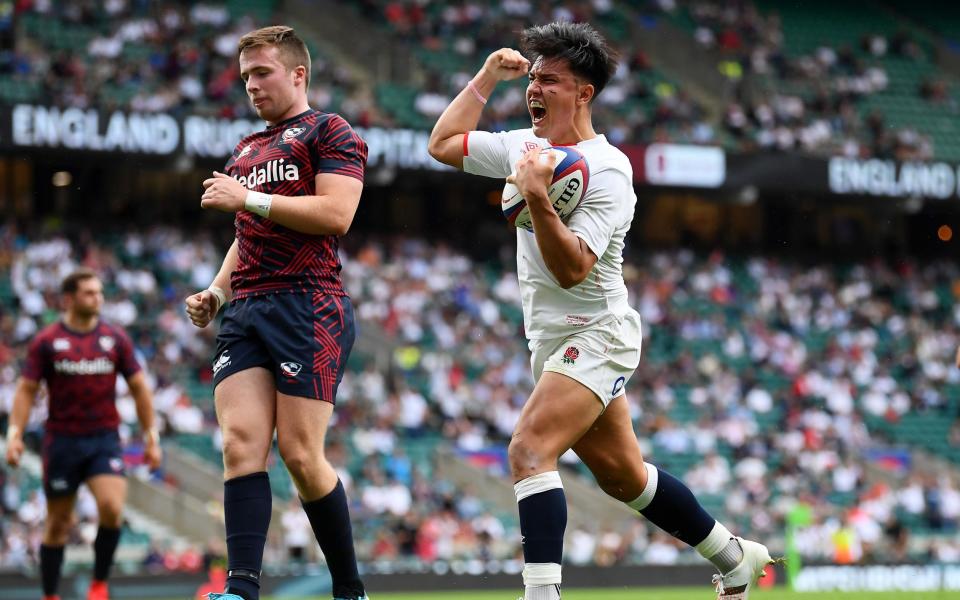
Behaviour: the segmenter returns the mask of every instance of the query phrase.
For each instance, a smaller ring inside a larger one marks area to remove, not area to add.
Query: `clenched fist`
[[[483,70],[497,80],[509,81],[526,75],[530,67],[530,62],[519,51],[509,48],[502,48],[488,55],[483,66]]]
[[[207,289],[189,296],[185,300],[186,312],[192,323],[199,328],[204,328],[211,322],[218,312],[220,308],[220,301],[213,291]]]

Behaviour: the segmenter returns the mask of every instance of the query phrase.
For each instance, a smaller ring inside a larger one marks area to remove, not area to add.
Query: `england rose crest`
[[[562,360],[565,364],[574,364],[576,360],[579,356],[579,350],[575,347],[571,346],[566,349],[564,354]]]

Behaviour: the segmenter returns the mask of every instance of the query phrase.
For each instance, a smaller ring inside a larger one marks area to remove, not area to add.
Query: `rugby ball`
[[[553,162],[554,172],[548,191],[548,195],[554,209],[563,221],[567,219],[580,202],[587,189],[589,178],[589,168],[585,158],[575,147],[550,147],[541,152],[541,160]],[[506,183],[502,195],[501,210],[509,223],[532,232],[533,224],[527,204],[514,184]]]

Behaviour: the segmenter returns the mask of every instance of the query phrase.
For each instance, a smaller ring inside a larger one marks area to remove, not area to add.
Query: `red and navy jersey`
[[[47,432],[73,435],[83,435],[118,428],[120,420],[116,407],[116,377],[118,372],[128,379],[142,369],[134,355],[133,345],[121,328],[100,321],[93,330],[83,333],[70,330],[61,320],[42,329],[30,343],[22,375],[26,379],[38,382],[46,380],[49,400]]]
[[[225,173],[235,178],[248,189],[268,194],[291,196],[315,195],[315,175],[326,173],[344,175],[363,180],[367,156],[367,145],[340,115],[311,110],[245,137],[237,146],[225,169]],[[314,235],[295,231],[248,211],[237,211],[235,222],[238,256],[237,269],[232,273],[231,286],[234,299],[271,293],[292,292],[318,292],[345,296],[340,276],[341,265],[338,254],[339,241],[336,235]]]

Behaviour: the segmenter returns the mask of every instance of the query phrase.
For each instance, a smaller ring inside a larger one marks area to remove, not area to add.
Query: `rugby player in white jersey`
[[[632,169],[627,157],[593,129],[590,106],[616,69],[616,59],[602,37],[587,24],[559,22],[523,30],[519,51],[505,47],[491,54],[475,77],[444,111],[432,131],[428,150],[435,159],[470,173],[514,182],[529,206],[534,232],[518,229],[517,268],[535,385],[516,426],[508,453],[518,503],[524,556],[525,600],[557,600],[560,596],[562,546],[566,519],[566,503],[557,466],[558,457],[572,447],[606,493],[630,506],[665,531],[692,546],[721,571],[715,578],[718,596],[726,600],[743,599],[771,559],[765,546],[736,537],[708,514],[682,482],[643,460],[623,390],[639,362],[642,337],[638,313],[629,306],[621,269],[624,241],[633,217],[636,200],[632,185]],[[591,173],[585,196],[565,224],[552,209],[547,192],[553,169],[538,158],[543,148],[571,144],[585,156]],[[533,128],[497,133],[475,131],[485,103],[499,81],[513,79],[529,75],[526,98]]]

